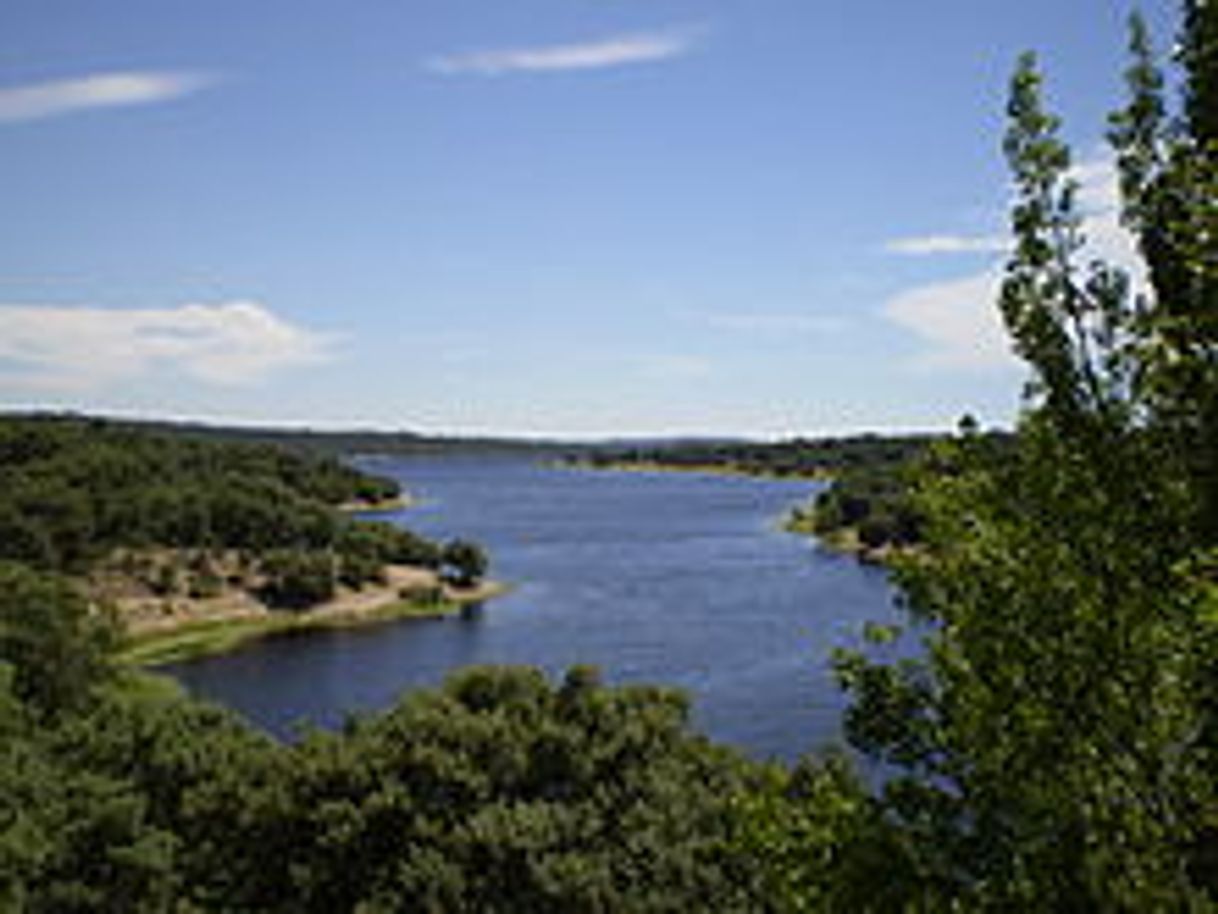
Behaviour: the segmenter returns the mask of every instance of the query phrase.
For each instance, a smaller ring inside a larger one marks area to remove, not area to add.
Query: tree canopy
[[[899,770],[882,795],[885,821],[902,840],[911,894],[943,910],[1194,910],[1213,901],[1206,863],[1213,859],[1215,630],[1209,568],[1218,535],[1214,482],[1218,456],[1215,235],[1215,148],[1206,115],[1215,106],[1215,8],[1186,3],[1182,60],[1187,88],[1180,114],[1172,119],[1143,23],[1131,23],[1130,102],[1113,117],[1111,136],[1120,171],[1125,222],[1137,236],[1149,266],[1150,288],[1138,290],[1120,269],[1087,259],[1069,151],[1042,99],[1042,78],[1031,54],[1021,59],[1012,81],[1005,150],[1017,187],[1012,219],[1015,242],[999,301],[1015,350],[1031,368],[1025,408],[1012,448],[1002,453],[972,432],[937,448],[912,497],[924,524],[925,551],[900,563],[898,578],[913,611],[932,623],[926,663],[877,667],[854,655],[840,659],[841,674],[857,696],[847,722],[854,743]]]

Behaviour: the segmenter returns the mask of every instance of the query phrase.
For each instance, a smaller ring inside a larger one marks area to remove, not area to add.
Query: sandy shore
[[[126,597],[112,601],[131,644],[124,653],[128,661],[140,664],[157,664],[231,650],[248,641],[283,632],[373,624],[403,618],[436,617],[452,614],[469,605],[480,603],[506,592],[506,585],[489,580],[472,587],[459,588],[443,582],[433,570],[406,566],[386,566],[386,583],[366,586],[358,590],[341,589],[333,599],[300,611],[270,609],[248,591],[232,589],[214,597],[199,599],[186,598]]]
[[[408,494],[404,493],[400,496],[390,499],[386,499],[374,502],[356,501],[345,502],[339,505],[338,509],[345,513],[392,513],[406,509],[416,504],[416,500]]]

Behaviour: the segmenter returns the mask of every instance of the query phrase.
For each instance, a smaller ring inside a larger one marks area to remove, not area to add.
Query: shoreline
[[[863,564],[889,567],[892,558],[904,550],[890,546],[870,547],[861,541],[857,527],[851,526],[825,533],[818,533],[814,528],[814,509],[811,503],[803,501],[794,504],[778,521],[778,526],[785,532],[813,540],[818,547],[829,553],[851,557]],[[700,474],[732,478],[748,478],[787,481],[834,482],[834,474],[826,469],[818,469],[808,473],[779,473],[753,470],[735,465],[711,464],[676,464],[659,461],[628,461],[597,464],[585,461],[556,463],[557,468],[566,469],[631,473],[681,473]]]
[[[394,584],[342,594],[329,601],[304,610],[271,609],[261,604],[246,605],[231,611],[211,614],[186,612],[158,620],[153,624],[126,626],[126,644],[118,653],[119,662],[130,668],[146,668],[231,652],[265,638],[318,630],[368,627],[408,619],[438,619],[457,615],[466,608],[501,596],[511,590],[509,585],[494,581],[485,581],[471,588],[459,588],[436,582],[433,592],[410,595]]]
[[[395,513],[415,506],[418,502],[413,496],[405,493],[395,497],[372,502],[356,501],[345,502],[336,506],[339,511],[349,514],[366,514]]]
[[[822,482],[832,481],[834,475],[826,469],[817,469],[810,472],[798,472],[786,473],[757,470],[737,465],[711,464],[681,464],[658,461],[626,461],[599,463],[583,460],[554,462],[554,467],[562,469],[632,473],[683,473],[709,475],[733,478],[747,478],[786,481],[799,481]]]
[[[861,564],[891,568],[894,560],[917,551],[917,546],[885,543],[879,546],[870,546],[861,541],[859,526],[848,526],[825,532],[815,531],[815,508],[812,501],[800,501],[791,506],[776,523],[783,531],[811,539],[820,549],[833,554],[852,557]],[[833,471],[825,467],[818,467],[810,471],[785,473],[754,469],[736,464],[693,464],[671,463],[660,460],[595,462],[587,459],[554,462],[554,466],[563,469],[633,473],[689,473],[734,478],[747,478],[786,481],[824,482],[832,486],[837,477]]]
[[[857,526],[848,526],[825,532],[816,532],[815,527],[815,508],[807,503],[794,506],[783,520],[782,526],[787,532],[812,539],[823,550],[837,555],[850,556],[862,564],[890,567],[892,559],[910,551],[910,546],[903,547],[887,544],[876,547],[862,543]]]

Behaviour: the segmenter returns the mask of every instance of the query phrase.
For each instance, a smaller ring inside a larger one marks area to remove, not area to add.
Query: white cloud
[[[0,123],[28,121],[66,115],[92,109],[140,105],[172,100],[196,92],[215,81],[212,77],[199,73],[167,71],[131,71],[94,74],[77,78],[43,82],[0,89]]]
[[[924,351],[915,359],[917,367],[940,370],[1001,370],[1017,365],[997,306],[1003,273],[1000,263],[993,263],[982,271],[962,277],[919,286],[896,295],[882,306],[886,318],[919,336],[924,344]],[[1072,176],[1078,183],[1077,202],[1087,243],[1081,261],[1099,259],[1126,270],[1137,287],[1145,287],[1145,268],[1133,239],[1119,222],[1119,194],[1115,168],[1110,155],[1096,155],[1073,168]],[[926,250],[921,253],[948,252]]]
[[[1011,367],[1015,364],[996,304],[1002,273],[994,268],[971,276],[918,287],[897,295],[885,304],[884,313],[887,318],[919,336],[926,347],[916,360],[917,367],[940,370],[986,370]]]
[[[1010,242],[1006,238],[994,236],[981,236],[977,237],[937,234],[932,235],[895,239],[885,244],[885,250],[891,253],[912,256],[925,256],[979,253],[1003,253],[1010,249]]]
[[[188,304],[176,308],[119,310],[90,307],[53,307],[0,304],[0,382],[34,391],[91,391],[167,369],[211,385],[240,386],[256,383],[278,369],[324,361],[330,357],[331,339],[282,320],[259,303],[239,301],[212,305]]]
[[[490,76],[519,72],[541,73],[599,69],[671,59],[687,53],[695,43],[695,33],[689,30],[666,31],[613,36],[599,40],[583,43],[477,51],[436,57],[425,62],[429,69],[444,74],[471,73]]]
[[[1078,183],[1077,204],[1083,215],[1082,229],[1087,239],[1086,257],[1101,260],[1125,270],[1138,288],[1145,288],[1148,282],[1146,266],[1138,250],[1136,240],[1120,223],[1120,211],[1119,180],[1115,165],[1110,155],[1097,155],[1075,166],[1071,174]]]

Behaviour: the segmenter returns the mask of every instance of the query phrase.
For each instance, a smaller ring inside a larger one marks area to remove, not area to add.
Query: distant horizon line
[[[737,441],[767,443],[797,439],[829,439],[868,436],[912,436],[950,433],[954,427],[908,426],[854,426],[815,431],[795,430],[748,432],[706,429],[622,431],[566,431],[508,430],[484,428],[438,428],[425,425],[395,426],[382,422],[358,420],[302,419],[260,419],[193,414],[151,413],[141,411],[38,406],[0,406],[0,417],[34,417],[39,416],[157,424],[192,425],[214,429],[331,434],[412,435],[423,438],[460,440],[491,440],[542,443],[597,443],[665,441]]]

